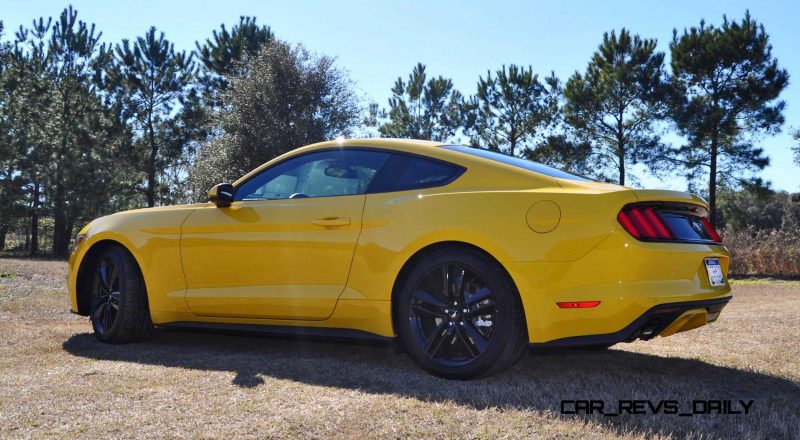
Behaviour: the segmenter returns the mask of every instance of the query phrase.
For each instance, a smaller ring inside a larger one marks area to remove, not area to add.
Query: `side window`
[[[402,154],[393,154],[379,174],[369,191],[375,193],[409,190],[439,186],[449,183],[462,174],[465,169],[460,166],[443,161]]]
[[[254,200],[270,200],[296,198],[342,196],[347,195],[364,194],[390,155],[386,152],[362,150],[328,150],[307,154],[287,160],[265,170],[260,174],[252,178],[237,188],[235,200],[239,201]]]

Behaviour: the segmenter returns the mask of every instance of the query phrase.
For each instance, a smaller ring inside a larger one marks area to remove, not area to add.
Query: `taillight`
[[[707,218],[703,217],[702,219],[702,223],[705,229],[715,242],[719,243],[723,242],[721,238],[715,230],[714,228],[708,220]]]
[[[635,238],[647,240],[674,240],[675,238],[659,214],[653,207],[645,206],[634,206],[624,208],[618,215],[618,220],[625,230]]]
[[[721,239],[706,217],[707,211],[703,206],[681,203],[661,202],[663,203],[648,203],[627,205],[620,211],[617,217],[619,223],[630,235],[639,240],[649,241],[693,242],[706,243],[721,243]]]

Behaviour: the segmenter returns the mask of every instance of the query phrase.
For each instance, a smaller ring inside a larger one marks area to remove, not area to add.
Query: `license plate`
[[[719,260],[720,259],[714,258],[705,258],[705,265],[711,286],[721,286],[725,285],[725,281]]]

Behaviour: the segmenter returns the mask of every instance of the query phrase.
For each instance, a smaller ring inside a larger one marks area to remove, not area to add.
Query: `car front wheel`
[[[101,342],[116,343],[138,342],[147,339],[151,334],[153,329],[144,282],[138,266],[133,256],[122,247],[112,246],[103,251],[94,263],[94,278],[92,286],[92,300],[90,310],[90,319],[96,336]]]

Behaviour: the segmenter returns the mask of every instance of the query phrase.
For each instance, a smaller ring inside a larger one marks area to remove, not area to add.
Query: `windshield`
[[[554,168],[532,161],[476,147],[471,147],[459,145],[448,145],[441,147],[451,150],[495,161],[514,166],[555,178],[582,181],[593,181],[585,177]]]

